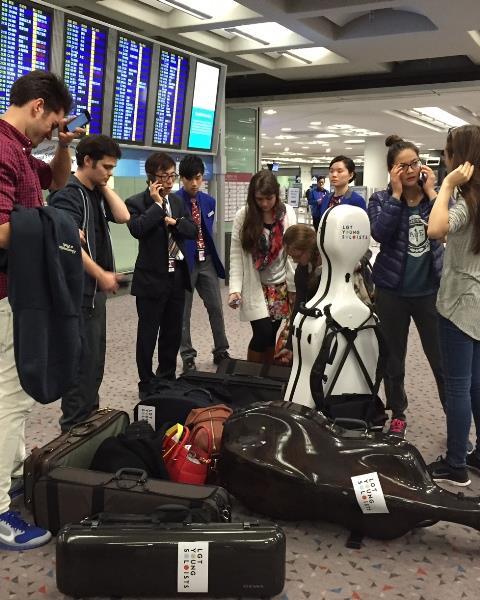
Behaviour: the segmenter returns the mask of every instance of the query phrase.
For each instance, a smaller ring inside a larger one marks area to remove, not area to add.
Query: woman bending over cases
[[[286,253],[297,266],[295,270],[295,286],[296,290],[295,301],[290,319],[290,332],[284,349],[276,355],[276,361],[282,364],[291,364],[293,359],[292,348],[292,325],[301,303],[310,300],[316,292],[320,283],[321,271],[321,259],[316,240],[317,234],[311,226],[303,224],[296,224],[288,228],[284,235],[283,242]]]
[[[428,236],[441,241],[447,234],[447,240],[444,264],[437,301],[439,316],[440,343],[445,379],[447,430],[447,454],[428,466],[432,479],[466,487],[470,482],[467,467],[480,472],[480,141],[480,126],[467,125],[449,130],[445,151],[445,161],[449,174],[445,177],[430,215],[428,230]],[[473,413],[477,436],[475,452],[467,455],[468,437]],[[449,201],[456,187],[459,191],[456,202],[449,210]]]
[[[297,221],[293,208],[280,201],[278,180],[271,171],[265,170],[259,172],[252,177],[249,186],[246,205],[237,212],[233,224],[230,257],[230,285],[229,306],[235,309],[240,307],[240,320],[250,322],[253,334],[248,347],[248,361],[271,363],[273,359],[276,336],[282,319],[287,318],[290,310],[289,303],[293,303],[295,290],[294,281],[294,268],[290,259],[286,259],[283,242],[283,236],[288,227]]]
[[[375,285],[375,307],[380,320],[380,326],[388,345],[389,353],[384,381],[387,404],[387,409],[393,410],[389,433],[404,437],[406,426],[406,410],[408,402],[404,387],[406,350],[410,320],[414,321],[419,333],[423,349],[433,372],[441,401],[444,406],[444,382],[438,337],[438,314],[435,306],[443,259],[443,244],[437,240],[430,240],[427,234],[427,225],[433,201],[436,197],[435,185],[436,179],[432,170],[420,161],[418,148],[411,142],[403,140],[397,136],[389,136],[385,142],[388,147],[387,164],[391,182],[386,190],[376,192],[371,196],[368,206],[372,237],[380,244],[380,251],[375,261],[372,274]]]

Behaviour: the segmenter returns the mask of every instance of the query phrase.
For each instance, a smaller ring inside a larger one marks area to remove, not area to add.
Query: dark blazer
[[[165,288],[165,279],[168,275],[168,233],[165,221],[166,213],[163,208],[152,200],[148,189],[127,199],[126,204],[131,216],[128,227],[133,237],[139,240],[139,252],[136,260],[131,290],[132,295],[153,298],[162,296]],[[172,193],[168,195],[173,218],[178,219],[175,227],[168,226],[179,248],[185,256],[185,239],[195,239],[197,235],[197,228],[186,209],[182,198]],[[185,289],[192,290],[187,260],[177,262],[177,268],[181,268],[184,273]]]
[[[202,192],[198,192],[197,197],[197,201],[200,209],[202,233],[207,253],[211,256],[214,267],[219,278],[225,279],[225,269],[218,255],[213,238],[213,227],[215,218],[216,202],[212,196]],[[197,248],[196,238],[193,240],[186,240],[186,256],[190,270],[194,270]],[[183,198],[187,211],[191,216],[191,200],[189,195],[182,187],[177,194]]]

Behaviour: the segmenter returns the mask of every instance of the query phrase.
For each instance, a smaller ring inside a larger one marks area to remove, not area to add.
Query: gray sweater
[[[443,270],[437,300],[437,308],[440,314],[451,321],[462,331],[476,340],[480,340],[480,254],[475,255],[472,251],[473,227],[465,200],[460,196],[456,203],[449,211],[449,229],[444,259]]]

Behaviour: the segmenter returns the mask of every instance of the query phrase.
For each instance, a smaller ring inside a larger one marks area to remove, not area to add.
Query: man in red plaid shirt
[[[0,248],[8,248],[10,233],[10,216],[15,203],[29,209],[43,206],[42,189],[59,189],[65,185],[70,174],[71,160],[68,148],[73,139],[81,135],[84,130],[77,129],[72,133],[65,131],[66,120],[65,115],[70,111],[72,100],[69,91],[61,80],[50,72],[34,71],[19,78],[13,85],[10,92],[10,106],[0,118]],[[47,542],[51,536],[50,532],[25,522],[17,512],[9,510],[10,502],[9,490],[15,489],[12,483],[22,474],[22,464],[25,457],[25,422],[34,402],[21,388],[15,362],[13,344],[13,318],[7,295],[7,274],[3,271],[0,275],[0,545],[11,550],[23,550],[39,546]],[[44,140],[50,139],[57,128],[59,143],[53,160],[47,164],[33,157],[31,151]]]

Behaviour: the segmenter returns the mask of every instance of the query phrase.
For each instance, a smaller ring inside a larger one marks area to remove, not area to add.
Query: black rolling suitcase
[[[285,577],[285,534],[276,524],[265,522],[204,524],[186,523],[158,523],[150,515],[134,520],[128,515],[118,519],[100,515],[97,520],[88,519],[79,524],[68,525],[60,531],[57,539],[56,562],[56,579],[59,592],[76,597],[98,596],[171,597],[194,595],[213,597],[270,597],[283,591]]]
[[[237,375],[261,377],[280,381],[287,384],[290,376],[291,370],[290,366],[251,362],[251,361],[230,358],[220,362],[216,372],[220,374],[233,375]]]
[[[149,513],[160,507],[172,504],[197,511],[197,515],[202,515],[202,522],[230,522],[230,508],[231,500],[227,491],[216,485],[192,485],[148,478],[145,472],[133,469],[123,469],[115,474],[76,468],[60,467],[50,472],[36,481],[33,493],[33,513],[36,524],[56,534],[59,529],[68,523],[77,522],[89,516],[100,512],[119,513]]]
[[[130,420],[126,412],[109,408],[102,408],[95,412],[85,421],[72,427],[70,431],[59,436],[41,448],[34,448],[24,463],[24,501],[27,508],[31,509],[33,500],[33,489],[37,480],[42,476],[47,474],[56,467],[74,467],[82,469],[88,469],[95,453],[100,445],[106,438],[123,433],[129,424]]]
[[[223,395],[223,403],[231,405],[232,408],[239,407],[245,407],[257,402],[265,402],[283,400],[287,383],[287,381],[283,381],[258,375],[213,373],[197,371],[191,371],[181,375],[180,379],[207,390],[214,396],[217,394]]]

